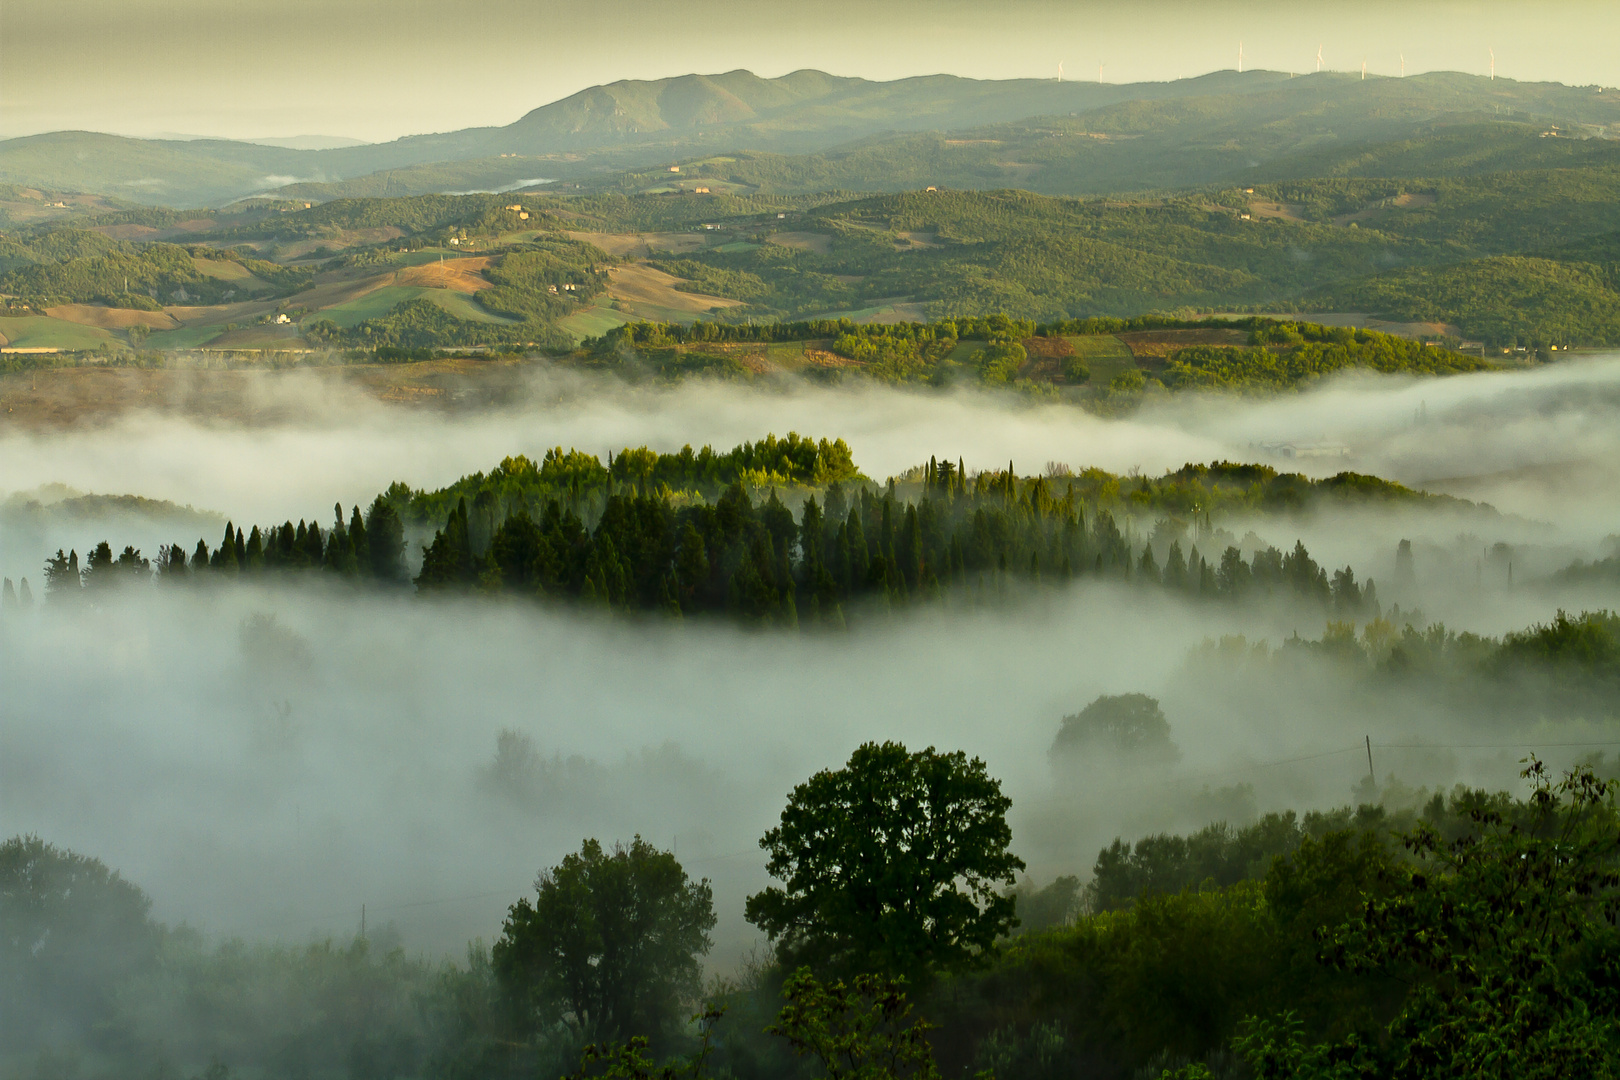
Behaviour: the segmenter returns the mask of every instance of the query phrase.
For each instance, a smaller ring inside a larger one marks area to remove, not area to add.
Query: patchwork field
[[[1208,329],[1137,331],[1118,335],[1137,365],[1147,371],[1160,371],[1166,367],[1169,355],[1175,351],[1195,345],[1244,346],[1249,342],[1249,335],[1240,329]]]
[[[637,317],[658,321],[691,322],[716,310],[742,306],[743,301],[678,290],[680,280],[665,272],[640,263],[627,263],[609,268],[609,296]]]
[[[46,308],[46,315],[68,322],[110,330],[126,330],[135,326],[144,326],[154,330],[171,330],[180,327],[181,321],[167,311],[154,312],[87,304],[71,304]]]
[[[598,336],[616,327],[632,321],[629,317],[606,307],[593,304],[559,321],[558,326],[577,339]]]
[[[47,316],[0,317],[0,337],[5,347],[25,349],[89,350],[111,341],[112,337],[106,330]]]

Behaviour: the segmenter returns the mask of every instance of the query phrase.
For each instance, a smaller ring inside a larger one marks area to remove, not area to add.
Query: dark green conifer
[[[402,582],[406,579],[405,550],[403,525],[392,505],[379,494],[370,508],[366,522],[366,533],[370,556],[370,574],[379,581],[386,583]]]
[[[357,504],[353,508],[348,527],[349,544],[354,558],[354,573],[370,574],[371,562],[369,544],[364,522],[359,508]]]

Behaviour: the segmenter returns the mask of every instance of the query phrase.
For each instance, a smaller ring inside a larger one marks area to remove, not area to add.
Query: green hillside
[[[996,311],[1040,320],[1196,308],[1370,312],[1400,320],[1451,323],[1465,336],[1506,344],[1519,342],[1601,344],[1620,340],[1604,307],[1617,299],[1592,238],[1620,231],[1620,171],[1605,167],[1524,172],[1431,181],[1308,181],[1137,202],[1053,198],[1024,192],[918,191],[826,203],[778,220],[766,200],[599,197],[553,203],[605,231],[652,228],[648,214],[662,208],[661,228],[675,227],[682,212],[725,225],[719,237],[750,237],[655,261],[656,266],[689,282],[694,291],[744,300],[727,318],[805,318],[905,299],[936,319]],[[1307,220],[1243,215],[1268,198],[1288,199]]]

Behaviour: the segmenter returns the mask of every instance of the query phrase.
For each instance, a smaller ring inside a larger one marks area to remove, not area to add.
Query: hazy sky
[[[314,133],[380,140],[417,132],[509,123],[531,108],[600,82],[748,68],[768,77],[803,67],[881,79],[940,72],[987,78],[1052,77],[1062,62],[1069,77],[1111,81],[1167,79],[1235,66],[1241,41],[1247,67],[1311,71],[1319,45],[1329,68],[1393,74],[1436,69],[1486,71],[1494,47],[1499,75],[1576,84],[1615,82],[1620,5],[1596,0],[1476,0],[1472,2],[1357,0],[1227,3],[1169,0],[828,0],[813,4],[772,0],[712,0],[699,4],[627,0],[179,0],[6,0],[0,7],[0,136],[77,127],[145,135],[164,131],[259,138]]]

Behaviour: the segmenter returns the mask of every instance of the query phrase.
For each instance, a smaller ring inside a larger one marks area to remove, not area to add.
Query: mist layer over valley
[[[1051,463],[1155,474],[1192,461],[1255,461],[1319,477],[1348,469],[1488,503],[1530,527],[1558,520],[1561,538],[1591,545],[1615,530],[1609,502],[1618,436],[1612,417],[1620,391],[1620,359],[1602,357],[1518,372],[1435,379],[1343,376],[1307,393],[1268,399],[1186,395],[1147,403],[1134,417],[1112,420],[1060,405],[1025,404],[1010,395],[791,384],[765,390],[698,380],[671,387],[639,387],[542,366],[533,372],[518,405],[495,411],[441,412],[385,406],[337,381],[298,371],[264,375],[248,388],[260,411],[277,419],[245,426],[211,420],[207,414],[134,412],[102,425],[65,431],[0,430],[7,504],[50,503],[76,493],[135,494],[246,521],[297,519],[333,501],[362,503],[397,479],[430,490],[519,453],[537,459],[555,445],[600,455],[640,445],[669,453],[685,445],[725,448],[773,431],[844,438],[866,475],[882,481],[937,453],[963,458],[971,471],[1014,465],[1018,473],[1039,474]],[[21,535],[0,534],[0,571],[13,578],[33,573],[43,552],[105,538],[89,525]],[[142,534],[132,521],[128,541],[148,548],[178,538],[166,532]],[[0,527],[17,528],[15,512]]]
[[[496,932],[508,904],[585,836],[672,847],[692,874],[713,879],[720,922],[711,965],[726,971],[759,937],[741,918],[742,897],[766,882],[757,842],[793,785],[871,739],[962,750],[984,759],[1012,797],[1015,844],[1035,881],[1086,871],[1110,839],[1353,802],[1371,742],[1385,794],[1464,783],[1509,788],[1526,750],[1571,761],[1615,737],[1599,713],[1546,710],[1480,716],[1462,699],[1416,693],[1374,699],[1326,652],[1271,666],[1255,645],[1324,637],[1323,612],[1286,604],[1218,605],[1114,581],[1086,579],[1044,590],[1013,583],[993,603],[922,606],[854,621],[848,631],[748,632],[719,620],[651,621],[517,601],[436,600],[315,585],[119,591],[89,609],[12,611],[0,623],[6,705],[0,724],[0,811],[8,834],[29,833],[104,858],[153,894],[157,918],[254,940],[352,933],[364,903],[374,924],[394,923],[410,948],[443,955]],[[813,388],[763,390],[699,383],[652,391],[541,370],[521,407],[467,415],[401,411],[294,378],[277,385],[307,418],[249,428],[146,412],[101,427],[0,436],[7,485],[0,571],[33,580],[56,547],[189,545],[220,523],[324,518],[332,501],[363,505],[395,479],[433,489],[517,453],[739,443],[774,430],[847,438],[864,473],[880,482],[934,455],[1063,480],[1088,467],[1152,476],[1191,461],[1265,461],[1318,476],[1353,469],[1490,503],[1359,505],[1214,520],[1240,547],[1306,544],[1325,568],[1348,564],[1415,621],[1497,636],[1573,611],[1616,606],[1615,578],[1558,575],[1570,563],[1614,554],[1620,362],[1601,359],[1522,372],[1419,381],[1355,378],[1282,399],[1176,398],[1119,420],[983,394]],[[1105,758],[1077,774],[1047,760],[1060,720],[1102,694],[1148,693],[1162,702],[1179,758],[1156,782]],[[76,503],[71,493],[136,494],[194,510]],[[1395,562],[1398,542],[1410,540],[1416,574],[1402,582]],[[1141,540],[1155,522],[1119,509]]]

